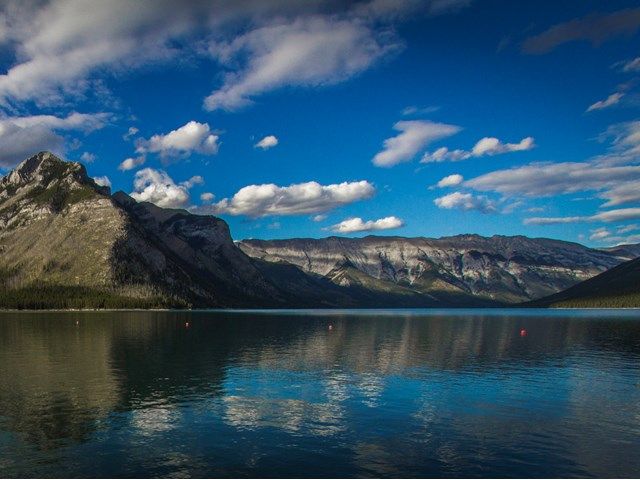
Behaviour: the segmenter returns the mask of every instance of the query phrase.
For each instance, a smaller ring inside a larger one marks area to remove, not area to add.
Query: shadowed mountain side
[[[530,306],[571,307],[576,308],[635,308],[640,307],[640,259],[636,258],[615,267],[597,276],[576,285],[566,290],[525,305]]]

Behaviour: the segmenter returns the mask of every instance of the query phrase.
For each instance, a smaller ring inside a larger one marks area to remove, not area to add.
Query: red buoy
[[[333,330],[333,325],[330,324],[328,327],[329,332],[330,331]]]
[[[520,332],[520,336],[523,337],[527,336],[528,333],[526,329],[525,328],[521,328]]]
[[[185,322],[185,328],[189,328],[189,324],[190,326],[189,322]]]

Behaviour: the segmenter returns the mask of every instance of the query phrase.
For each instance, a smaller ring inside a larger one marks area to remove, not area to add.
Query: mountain
[[[235,246],[224,221],[216,217],[192,215],[185,210],[160,208],[150,203],[138,202],[122,192],[111,195],[109,189],[95,184],[80,163],[64,162],[49,152],[42,152],[22,162],[0,181],[0,304],[3,308],[135,307],[236,307],[317,306],[354,305],[358,302],[331,282],[300,273],[295,290],[284,289],[270,278],[283,266],[269,267],[262,262],[251,259]]]
[[[249,256],[267,261],[286,262],[297,266],[306,272],[325,277],[340,285],[360,284],[371,290],[407,290],[428,295],[440,303],[461,305],[468,304],[517,303],[550,295],[596,275],[619,264],[621,260],[615,254],[588,248],[579,244],[543,238],[533,239],[522,236],[494,236],[489,238],[476,235],[460,235],[437,239],[370,236],[356,239],[335,237],[321,239],[245,240],[237,244]]]
[[[624,244],[606,248],[601,249],[601,250],[614,255],[623,260],[629,260],[634,259],[640,256],[640,244]]]
[[[621,264],[603,273],[558,293],[530,303],[530,306],[584,308],[590,307],[597,308],[636,308],[640,307],[640,257]]]
[[[621,263],[620,253],[594,250],[578,244],[546,239],[467,235],[439,239],[388,237],[301,239],[265,241],[249,240],[233,243],[226,221],[212,216],[196,215],[182,209],[168,209],[135,200],[121,191],[113,194],[90,178],[82,164],[62,160],[44,151],[24,161],[0,181],[0,308],[75,308],[228,307],[251,308],[300,307],[403,307],[490,306],[536,299],[557,292]]]

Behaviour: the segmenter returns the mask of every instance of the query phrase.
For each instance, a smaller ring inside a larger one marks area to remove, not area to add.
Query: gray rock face
[[[334,269],[346,261],[360,272],[372,278],[415,290],[444,301],[472,297],[509,303],[527,301],[557,292],[600,273],[620,263],[621,259],[610,253],[588,248],[575,243],[539,238],[495,236],[488,238],[472,234],[436,239],[369,236],[361,239],[340,238],[275,240],[271,241],[247,240],[238,243],[239,247],[250,256],[270,261],[283,261],[291,263],[310,273],[335,276]]]

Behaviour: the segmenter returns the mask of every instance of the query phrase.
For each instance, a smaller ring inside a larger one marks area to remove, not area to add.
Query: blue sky
[[[638,78],[640,71],[640,10],[634,2],[523,2],[466,0],[262,1],[178,1],[96,2],[54,0],[42,2],[2,2],[0,18],[0,165],[5,173],[30,154],[46,149],[86,164],[90,174],[139,199],[222,217],[229,223],[234,238],[322,237],[334,234],[357,236],[370,234],[436,237],[464,233],[545,236],[601,246],[640,241],[640,136]]]

